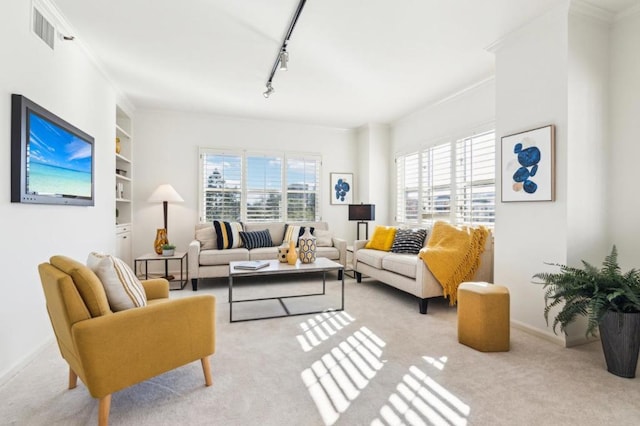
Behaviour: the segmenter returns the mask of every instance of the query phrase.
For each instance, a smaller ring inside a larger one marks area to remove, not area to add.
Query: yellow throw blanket
[[[485,227],[456,227],[444,222],[435,222],[426,247],[420,251],[419,256],[443,287],[445,297],[449,297],[450,305],[455,305],[457,300],[457,289],[460,283],[471,280],[475,274],[480,264],[480,256],[484,250],[485,245],[489,232]]]

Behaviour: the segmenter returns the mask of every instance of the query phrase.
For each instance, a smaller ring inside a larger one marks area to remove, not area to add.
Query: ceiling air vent
[[[53,25],[47,20],[37,8],[33,8],[33,30],[36,35],[41,39],[52,49],[54,49],[54,41],[55,29]]]

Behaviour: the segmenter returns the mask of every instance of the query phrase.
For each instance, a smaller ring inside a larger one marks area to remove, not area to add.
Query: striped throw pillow
[[[129,266],[122,260],[113,256],[92,252],[87,261],[87,266],[94,271],[102,283],[110,306],[111,310],[115,312],[137,307],[142,307],[147,305],[147,298],[143,286]]]
[[[240,237],[245,247],[250,250],[251,249],[265,247],[272,247],[273,243],[269,231],[266,229],[262,231],[240,232]]]
[[[422,248],[427,234],[427,229],[417,228],[419,229],[397,229],[391,251],[397,253],[418,254]]]
[[[214,220],[213,225],[215,230],[217,247],[218,250],[237,248],[242,246],[242,241],[239,234],[243,229],[241,222],[230,222]]]
[[[295,241],[297,248],[298,242],[299,237],[303,235],[305,230],[304,226],[285,224],[285,227],[283,239],[283,245],[284,243],[288,244],[291,240]],[[315,227],[309,227],[310,233],[313,234]]]

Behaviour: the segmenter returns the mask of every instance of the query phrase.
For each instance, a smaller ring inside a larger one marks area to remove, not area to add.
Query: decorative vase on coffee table
[[[278,248],[278,258],[281,263],[287,263],[287,257],[289,250],[289,249],[288,245],[284,244],[279,247]]]
[[[310,232],[310,228],[306,227],[303,235],[299,238],[298,242],[300,250],[299,256],[302,263],[311,263],[315,262],[316,258],[316,239]]]
[[[295,245],[295,241],[290,241],[289,243],[289,247],[287,257],[287,263],[290,265],[295,265],[298,259],[298,255],[297,254]]]

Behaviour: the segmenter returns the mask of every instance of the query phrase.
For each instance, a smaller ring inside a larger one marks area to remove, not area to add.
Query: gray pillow
[[[326,230],[315,229],[314,234],[316,238],[316,247],[329,247],[333,246],[332,237],[333,239],[333,232]]]

